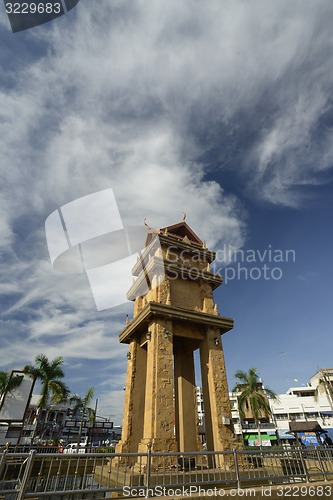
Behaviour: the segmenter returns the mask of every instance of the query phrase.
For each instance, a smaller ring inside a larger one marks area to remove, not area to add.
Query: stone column
[[[116,447],[116,452],[120,453],[137,452],[138,444],[142,438],[142,434],[144,415],[144,405],[147,363],[147,354],[145,348],[140,347],[140,343],[136,340],[132,340],[129,346],[129,357],[127,371],[125,396],[124,405],[124,413],[122,427],[122,438]]]
[[[205,337],[200,346],[201,371],[204,402],[207,448],[209,450],[218,451],[229,450],[237,446],[236,440],[234,434],[229,397],[227,380],[221,338],[219,330],[214,328],[208,328]]]
[[[150,446],[152,451],[177,451],[174,427],[175,423],[174,414],[173,381],[173,343],[171,334],[165,336],[165,325],[156,321],[149,326],[150,339],[147,344],[147,366],[143,437],[138,448],[138,452],[147,452],[147,447]]]
[[[193,351],[191,350],[186,350],[185,340],[181,339],[178,340],[174,353],[174,367],[175,389],[176,411],[176,430],[178,446],[178,451],[198,451],[198,444],[199,440],[198,429],[198,423],[196,417],[196,413],[195,377]]]

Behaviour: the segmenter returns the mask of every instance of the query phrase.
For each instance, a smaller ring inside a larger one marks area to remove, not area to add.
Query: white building
[[[260,431],[262,443],[267,446],[282,444],[290,444],[295,442],[295,436],[289,434],[289,422],[305,422],[316,421],[320,426],[329,436],[333,440],[333,368],[321,369],[310,378],[310,383],[305,387],[291,387],[286,393],[277,395],[278,399],[274,400],[269,399],[272,415],[270,418],[260,418]],[[258,431],[253,419],[249,418],[241,421],[238,410],[237,393],[229,393],[231,408],[232,418],[236,435],[248,445],[259,445],[259,440]],[[200,387],[197,387],[197,397],[199,425],[204,425],[204,409],[202,391]]]
[[[198,414],[198,420],[199,426],[204,426],[204,411],[203,396],[203,392],[201,387],[197,386],[196,389],[197,406]]]
[[[276,429],[280,439],[287,439],[291,440],[292,438],[288,433],[290,421],[316,421],[323,429],[327,431],[329,436],[333,439],[333,414],[330,402],[326,395],[319,394],[315,387],[309,386],[303,387],[294,387],[289,389],[286,394],[278,394],[278,401],[270,400],[270,404]]]
[[[28,445],[35,444],[40,441],[51,441],[54,439],[60,439],[66,442],[77,442],[78,438],[81,421],[81,414],[74,415],[73,410],[67,403],[55,405],[49,404],[46,409],[41,410],[39,420],[42,424],[37,429],[37,406],[40,395],[32,395],[29,406],[25,414],[24,422],[15,422],[9,423],[3,422],[0,426],[0,447],[9,442],[13,445]],[[107,440],[110,441],[117,439],[119,434],[118,429],[113,429],[113,423],[106,418],[97,415],[94,423],[90,422],[86,413],[83,423],[81,441],[97,444],[101,444]]]
[[[0,438],[0,445],[4,445],[7,441],[14,445],[18,444],[25,445],[30,445],[36,435],[36,428],[37,404],[40,396],[34,395],[31,398],[29,406],[25,413],[24,422],[20,421],[12,422],[3,422],[1,427]],[[47,409],[41,411],[41,416],[44,423],[42,431],[45,435],[45,439],[50,439],[52,436],[61,435],[64,425],[68,410],[68,405],[49,405]]]

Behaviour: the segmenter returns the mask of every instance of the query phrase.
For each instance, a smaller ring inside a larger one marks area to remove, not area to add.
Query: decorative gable
[[[173,225],[162,228],[159,231],[159,233],[165,234],[176,237],[178,239],[180,239],[187,243],[194,243],[201,246],[203,245],[203,242],[196,234],[188,225],[185,221],[181,221],[181,222]]]

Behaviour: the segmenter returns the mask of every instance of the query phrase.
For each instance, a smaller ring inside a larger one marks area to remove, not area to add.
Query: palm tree
[[[318,380],[318,384],[315,390],[314,395],[315,400],[317,400],[319,395],[320,387],[323,387],[328,401],[332,411],[333,411],[333,387],[325,372],[324,371],[322,372],[323,376],[323,377]]]
[[[0,402],[2,402],[6,395],[11,393],[18,387],[19,387],[23,379],[23,376],[19,375],[15,375],[10,372],[0,371]]]
[[[39,354],[35,359],[36,366],[27,365],[23,368],[23,372],[31,376],[36,381],[41,381],[41,396],[38,402],[37,409],[38,407],[38,412],[43,409],[46,408],[49,403],[56,404],[62,403],[68,399],[69,389],[61,379],[64,378],[64,373],[61,367],[63,361],[62,357],[58,357],[51,361],[43,354]],[[37,423],[39,428],[41,423],[37,416]]]
[[[246,410],[250,410],[254,420],[257,429],[260,445],[261,447],[262,443],[260,429],[260,417],[264,416],[264,417],[269,418],[272,414],[268,400],[266,396],[274,400],[278,399],[276,394],[271,390],[267,388],[264,389],[257,373],[257,368],[250,368],[247,373],[240,370],[235,373],[235,378],[238,379],[233,391],[239,393],[238,398],[238,408],[241,420],[244,420]]]
[[[80,412],[81,414],[81,418],[79,430],[79,434],[77,442],[77,452],[81,441],[82,434],[83,424],[86,412],[88,412],[88,417],[89,421],[93,421],[95,417],[95,411],[88,405],[90,405],[94,395],[94,387],[90,387],[84,397],[77,395],[72,395],[70,398],[70,404],[74,404],[73,411],[74,415]]]

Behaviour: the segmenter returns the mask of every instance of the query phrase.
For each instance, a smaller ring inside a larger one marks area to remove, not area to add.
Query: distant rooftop
[[[316,376],[321,373],[323,373],[329,376],[332,376],[333,378],[333,369],[332,367],[330,368],[320,368],[311,378],[310,376],[310,380]]]
[[[303,386],[299,387],[293,387],[288,389],[286,393],[287,394],[289,395],[299,393],[308,393],[312,394],[315,392],[315,388],[310,386]]]

